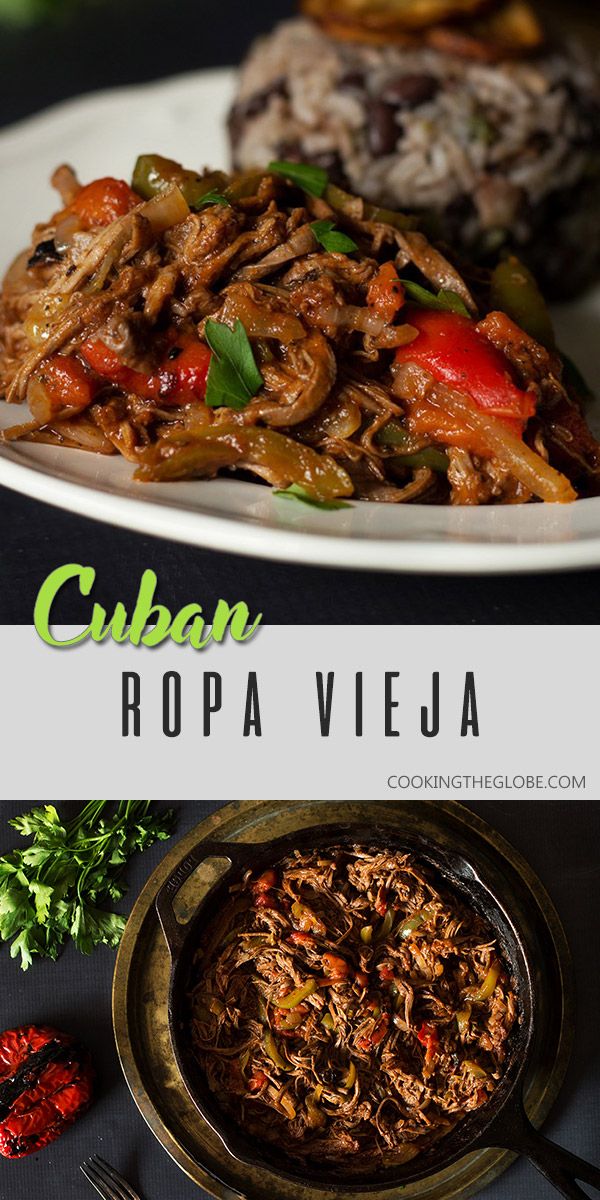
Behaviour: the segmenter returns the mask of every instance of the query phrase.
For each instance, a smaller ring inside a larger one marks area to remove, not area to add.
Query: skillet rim
[[[234,1160],[275,1174],[290,1183],[317,1184],[333,1192],[367,1192],[408,1185],[427,1179],[478,1150],[504,1145],[503,1136],[495,1140],[494,1133],[528,1073],[535,1044],[537,1002],[536,995],[536,972],[523,935],[506,901],[483,875],[480,861],[475,867],[469,858],[484,859],[484,868],[498,875],[498,865],[494,861],[495,845],[477,836],[473,848],[463,830],[443,830],[446,839],[462,857],[481,889],[490,896],[497,914],[493,915],[483,909],[465,880],[449,874],[436,857],[425,852],[427,844],[437,851],[443,848],[426,836],[421,843],[416,833],[396,825],[352,821],[347,826],[337,823],[308,826],[261,842],[200,840],[187,856],[186,861],[199,856],[193,869],[209,859],[230,859],[230,866],[209,886],[184,930],[181,943],[174,953],[161,918],[171,957],[168,1009],[171,1044],[181,1078],[193,1104]],[[523,961],[516,973],[521,1005],[525,988],[525,1030],[513,1046],[508,1066],[496,1090],[481,1112],[465,1118],[451,1132],[411,1161],[425,1163],[420,1168],[392,1167],[371,1175],[367,1172],[342,1177],[340,1183],[303,1163],[296,1172],[285,1168],[278,1161],[248,1145],[248,1136],[215,1105],[213,1110],[199,1094],[195,1075],[202,1072],[180,1042],[177,1007],[180,1000],[177,991],[191,942],[210,905],[241,871],[260,865],[263,858],[275,852],[280,857],[289,850],[311,842],[320,845],[379,843],[396,852],[405,848],[430,865],[451,890],[457,891],[483,916],[499,938],[502,952],[514,972],[516,956],[507,950],[505,934],[497,925],[498,911],[514,938],[516,951]],[[164,882],[154,901],[159,915],[164,895],[176,894],[184,880],[173,888],[173,875]],[[524,858],[517,869],[513,861],[508,865],[522,890],[529,891],[527,878],[522,873],[522,864],[534,874]],[[445,1145],[454,1136],[460,1144],[448,1153],[442,1153]],[[543,912],[539,906],[535,917],[541,917],[540,929],[547,933]],[[469,1137],[456,1136],[472,1129]]]

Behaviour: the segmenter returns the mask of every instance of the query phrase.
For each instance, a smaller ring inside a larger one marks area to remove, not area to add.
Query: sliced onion
[[[159,193],[150,200],[135,210],[149,222],[155,237],[183,221],[190,213],[189,207],[181,191],[178,186],[174,185],[164,191]]]
[[[99,428],[90,421],[85,419],[73,420],[66,418],[52,424],[52,430],[67,438],[75,445],[85,450],[107,455],[115,452],[112,444]]]
[[[63,314],[69,302],[67,297],[56,295],[46,294],[43,299],[34,303],[29,310],[23,325],[23,329],[29,343],[34,347],[42,345],[49,338],[54,326]]]
[[[41,424],[47,423],[65,406],[61,405],[57,406],[40,377],[33,375],[28,384],[26,398],[31,413],[35,420]]]
[[[241,322],[248,336],[256,338],[276,338],[283,346],[307,336],[307,332],[301,320],[296,316],[286,312],[272,304],[269,293],[248,284],[234,284],[227,291],[225,302],[218,315],[220,321],[233,325],[238,318]]]
[[[564,475],[552,467],[501,421],[477,408],[469,397],[441,383],[436,382],[430,374],[415,365],[406,363],[397,369],[393,391],[409,404],[417,400],[424,400],[455,418],[459,425],[475,434],[487,446],[489,454],[503,464],[519,482],[537,497],[547,502],[566,503],[577,499],[577,495],[570,482]]]
[[[80,231],[81,225],[79,217],[74,213],[70,213],[60,220],[57,224],[54,236],[54,242],[58,251],[62,253],[71,247],[76,233]]]

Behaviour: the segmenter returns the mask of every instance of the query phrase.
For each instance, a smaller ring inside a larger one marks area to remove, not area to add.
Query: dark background
[[[209,612],[220,595],[232,601],[242,596],[253,610],[263,610],[266,622],[348,623],[596,623],[598,577],[592,572],[546,577],[489,578],[480,580],[370,575],[281,565],[222,555],[124,532],[71,515],[0,489],[2,520],[0,563],[4,581],[0,596],[0,623],[30,623],[36,592],[48,572],[61,563],[72,561],[95,566],[102,603],[111,610],[118,598],[131,605],[142,570],[151,566],[158,575],[163,597],[173,609],[193,600],[201,600]],[[98,88],[154,79],[181,71],[237,62],[254,35],[295,10],[293,0],[112,0],[76,0],[51,21],[22,29],[0,29],[0,124],[6,124],[73,95]],[[84,602],[69,592],[55,606],[55,621],[66,623],[87,621]],[[592,26],[594,5],[576,0],[568,5],[569,23],[575,14]],[[553,10],[561,0],[549,0]]]
[[[0,1200],[91,1200],[93,1193],[77,1169],[82,1160],[97,1152],[125,1174],[146,1200],[197,1200],[204,1195],[173,1164],[144,1124],[122,1078],[113,1043],[110,1012],[110,992],[115,953],[101,946],[89,959],[69,948],[57,963],[39,960],[23,975],[4,946],[0,950],[0,1029],[29,1021],[55,1024],[80,1036],[92,1049],[99,1074],[98,1100],[92,1111],[61,1139],[38,1155],[17,1162],[0,1162]],[[598,1133],[600,1115],[600,930],[598,919],[600,804],[594,802],[490,801],[469,805],[507,837],[527,858],[549,891],[564,925],[574,959],[578,996],[575,1047],[566,1083],[545,1130],[548,1134],[589,1160],[600,1160]],[[484,1200],[551,1200],[557,1193],[523,1160],[487,1189]],[[167,847],[161,843],[133,861],[127,871],[130,901],[122,906],[125,912]],[[203,801],[180,804],[175,837],[179,837],[216,807]],[[0,804],[0,855],[20,841],[5,822],[23,807],[6,801]],[[73,804],[63,808],[73,813]]]

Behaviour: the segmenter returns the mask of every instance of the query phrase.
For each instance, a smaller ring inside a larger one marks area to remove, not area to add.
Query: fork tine
[[[118,1200],[140,1200],[139,1196],[125,1179],[108,1163],[98,1155],[94,1155],[91,1161],[105,1180],[122,1193],[122,1197]]]
[[[107,1191],[105,1186],[95,1175],[87,1162],[80,1165],[80,1169],[86,1179],[102,1198],[102,1200],[115,1200],[114,1194],[112,1195]]]
[[[82,1173],[104,1200],[141,1200],[137,1194],[117,1171],[98,1156],[93,1156],[81,1165]]]

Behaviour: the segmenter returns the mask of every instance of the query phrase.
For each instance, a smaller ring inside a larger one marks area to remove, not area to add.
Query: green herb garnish
[[[268,172],[283,176],[306,192],[316,197],[322,197],[328,183],[328,174],[323,168],[306,164],[284,161],[272,161],[267,168]]]
[[[357,250],[357,245],[351,238],[344,233],[336,229],[334,221],[330,219],[323,219],[311,223],[311,228],[318,243],[322,245],[327,251],[332,252],[350,253]]]
[[[400,281],[408,295],[417,303],[424,307],[441,311],[453,312],[470,318],[470,314],[461,297],[453,291],[442,289],[436,295],[420,285],[410,280],[402,279]]]
[[[241,321],[237,318],[233,330],[227,325],[209,318],[205,324],[205,337],[213,353],[209,367],[205,401],[209,407],[228,407],[238,411],[244,409],[263,384],[263,379],[257,366],[246,331]]]
[[[343,500],[320,500],[310,495],[301,485],[295,484],[291,484],[287,489],[274,489],[273,494],[280,497],[296,501],[327,511],[331,511],[352,507]]]
[[[203,195],[196,201],[189,206],[194,212],[206,206],[217,205],[229,206],[230,202],[224,195],[213,189]]]
[[[154,812],[149,801],[122,801],[110,813],[108,801],[91,801],[72,822],[62,822],[54,805],[40,806],[9,822],[21,835],[33,839],[26,849],[12,851],[0,859],[0,939],[11,942],[11,957],[20,957],[23,971],[30,967],[34,954],[55,960],[69,936],[82,953],[89,954],[100,942],[112,947],[118,946],[125,924],[125,917],[105,906],[123,898],[125,888],[120,878],[123,867],[132,855],[171,835],[173,812]]]

